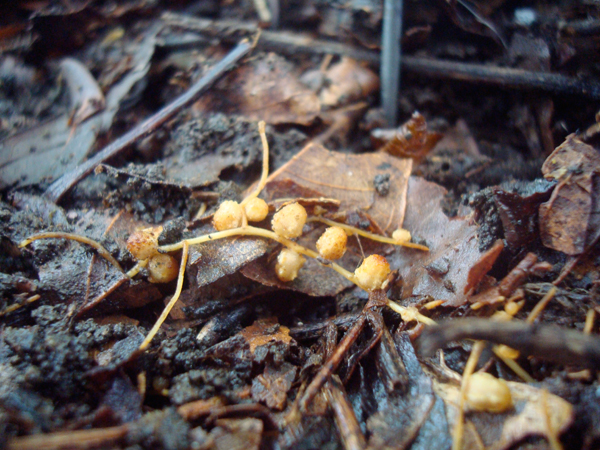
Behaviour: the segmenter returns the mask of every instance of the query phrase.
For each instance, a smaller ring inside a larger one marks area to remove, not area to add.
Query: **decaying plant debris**
[[[339,3],[330,1],[170,2],[135,0],[128,2],[18,2],[0,7],[0,336],[0,447],[12,449],[122,448],[209,449],[309,448],[380,449],[592,449],[600,447],[598,302],[600,177],[597,64],[600,9],[593,1],[541,2],[525,6],[507,2],[430,1],[404,4],[401,92],[396,96],[389,78],[377,73],[389,65],[390,39],[381,36],[388,1]],[[272,217],[291,205],[306,214],[306,223],[293,237],[278,233]],[[357,268],[373,254],[385,277],[360,281]],[[327,227],[337,228],[337,251],[325,254],[316,243]],[[289,272],[282,272],[282,249],[298,250],[307,260]],[[240,222],[221,228],[222,205],[240,208]],[[131,246],[132,237],[152,236],[152,253],[142,255]],[[265,215],[250,215],[244,205],[258,194]],[[399,97],[394,112],[381,96]],[[386,123],[395,111],[403,123]],[[156,322],[162,311],[170,311],[165,323]]]

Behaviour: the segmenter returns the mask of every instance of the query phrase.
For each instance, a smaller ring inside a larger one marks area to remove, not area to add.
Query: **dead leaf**
[[[600,179],[598,175],[600,164],[600,156],[594,148],[578,139],[575,135],[570,135],[563,144],[556,148],[554,152],[547,158],[542,167],[545,178],[559,181],[552,194],[551,198],[539,207],[540,221],[540,232],[543,244],[547,247],[560,251],[569,255],[575,255],[583,253],[595,242],[600,234]]]
[[[309,125],[316,118],[320,111],[320,103],[315,93],[298,81],[293,65],[284,58],[273,53],[270,53],[250,59],[246,64],[239,67],[217,84],[193,106],[200,111],[217,111],[229,114],[238,114],[251,121],[263,120],[269,124],[292,123],[303,125]]]
[[[396,158],[381,152],[357,155],[330,151],[319,145],[309,144],[289,162],[271,175],[264,194],[269,201],[275,198],[270,193],[271,182],[289,179],[297,184],[321,193],[323,197],[340,200],[339,210],[342,214],[353,211],[365,211],[380,229],[390,233],[402,227],[406,202],[406,188],[412,167],[412,160]],[[376,175],[389,175],[389,191],[384,196],[377,192],[374,182]]]
[[[105,99],[100,87],[86,66],[76,59],[72,58],[64,58],[60,63],[61,73],[69,90],[71,106],[69,125],[76,126],[80,124],[91,116],[102,110],[105,106]]]
[[[243,268],[242,271],[243,275],[268,287],[275,287],[280,289],[293,290],[317,297],[333,296],[353,285],[350,281],[338,274],[328,267],[322,265],[315,260],[309,258],[301,269],[297,278],[291,282],[282,282],[277,278],[275,270],[275,258],[263,257]],[[312,241],[314,243],[323,230],[322,227],[318,233],[302,236],[307,239],[313,238]],[[347,253],[339,263],[344,266],[354,268],[348,264],[349,257]],[[351,259],[356,261],[355,257]]]
[[[477,237],[478,227],[471,223],[468,217],[460,217],[448,218],[441,209],[441,202],[447,191],[440,186],[417,177],[409,177],[407,206],[404,227],[411,232],[413,239],[428,246],[431,251],[425,252],[408,249],[400,249],[388,258],[392,267],[397,267],[404,281],[403,297],[429,295],[438,300],[444,300],[447,306],[458,306],[466,302],[465,289],[468,285],[469,270],[481,259],[481,254]],[[441,264],[448,269],[443,273],[432,275],[426,267],[437,264]]]
[[[342,57],[340,61],[329,68],[324,74],[324,88],[319,91],[319,100],[323,106],[332,107],[340,106],[363,99],[379,89],[379,77],[373,72],[353,59],[348,57]]]
[[[554,186],[550,183],[539,180],[538,181],[526,184],[524,187],[525,192],[522,193],[518,190],[511,192],[506,189],[499,187],[493,188],[494,198],[502,224],[505,238],[509,246],[515,249],[523,247],[535,240],[538,236],[538,210],[541,203],[548,200]]]
[[[306,210],[308,215],[315,216],[315,215],[332,214],[338,211],[341,203],[338,199],[326,198],[319,192],[300,185],[289,179],[282,179],[269,182],[268,188],[263,195],[268,197],[267,201],[271,210],[275,211],[289,203],[296,202],[302,205]]]
[[[133,281],[84,244],[62,239],[43,239],[32,243],[30,247],[34,253],[38,249],[50,250],[49,257],[44,258],[37,267],[40,290],[51,299],[57,299],[74,305],[73,315],[79,316],[102,310],[112,312],[118,309],[139,307],[163,297],[158,288],[145,281]],[[126,239],[140,224],[133,220],[133,215],[126,213],[120,213],[114,216],[94,210],[84,211],[69,211],[69,219],[76,221],[72,226],[68,223],[65,211],[44,198],[19,194],[14,196],[13,203],[21,210],[20,214],[38,217],[43,221],[33,229],[18,229],[12,239],[18,238],[17,242],[43,229],[70,231],[80,235],[84,235],[102,243],[112,252],[126,254]]]
[[[111,87],[105,98],[106,108],[100,113],[79,124],[74,128],[70,127],[68,114],[50,120],[32,129],[16,135],[0,143],[0,188],[11,186],[23,186],[52,181],[74,168],[84,159],[95,144],[97,135],[109,129],[121,103],[134,85],[145,77],[149,69],[155,46],[156,35],[160,29],[155,27],[145,33],[143,40],[138,44],[129,61],[129,72]]]
[[[493,266],[496,260],[504,248],[504,244],[502,240],[497,240],[491,248],[487,250],[477,262],[470,268],[467,280],[467,284],[464,289],[464,294],[468,295],[475,290],[481,281]]]
[[[442,4],[455,25],[468,32],[493,38],[497,42],[501,44],[505,48],[507,48],[507,43],[500,28],[484,14],[485,6],[481,7],[477,4],[468,3],[463,0],[448,0]]]
[[[214,282],[223,277],[235,272],[245,265],[258,258],[266,252],[268,247],[268,243],[265,239],[250,237],[237,237],[232,239],[223,239],[191,247],[188,260],[187,272],[189,279],[194,280],[194,288],[196,289]]]
[[[548,436],[548,423],[554,433],[559,434],[566,430],[573,420],[574,412],[572,405],[559,397],[532,386],[521,383],[507,381],[513,399],[514,409],[502,414],[496,414],[472,412],[465,418],[474,425],[477,433],[487,448],[494,450],[505,450],[527,437],[532,436]],[[456,385],[438,382],[434,381],[434,391],[444,399],[448,421],[452,427],[456,420],[460,395],[460,387]]]
[[[413,346],[406,332],[395,334],[394,339],[395,346],[406,369],[409,383],[405,394],[391,397],[389,402],[367,420],[367,427],[370,432],[369,449],[409,448],[418,450],[435,449],[448,449],[452,445],[442,399],[434,391],[432,384],[432,378],[424,372],[414,350]]]
[[[381,150],[390,154],[403,158],[412,158],[417,162],[423,159],[435,146],[442,138],[441,134],[428,131],[426,121],[423,115],[416,111],[409,120],[397,129],[389,130],[376,129],[371,132],[371,137],[376,147],[381,147]]]

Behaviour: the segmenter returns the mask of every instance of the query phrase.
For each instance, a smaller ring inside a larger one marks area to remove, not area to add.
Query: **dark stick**
[[[369,300],[358,317],[354,325],[350,328],[342,339],[333,353],[324,364],[308,386],[299,402],[300,411],[305,412],[312,399],[317,395],[322,387],[338,367],[352,345],[359,337],[368,319],[369,310],[373,310],[377,308],[381,308],[387,304],[387,298],[385,292],[381,290],[375,290],[369,294]]]
[[[451,341],[466,339],[486,340],[498,344],[503,344],[520,351],[525,354],[561,364],[570,365],[579,365],[596,369],[600,369],[600,338],[577,331],[553,325],[531,324],[517,321],[501,322],[485,319],[468,318],[448,321],[437,326],[427,327],[417,341],[421,352],[425,355],[432,355],[437,348],[443,347]]]
[[[325,384],[324,391],[328,402],[334,413],[334,418],[341,438],[344,444],[345,450],[359,450],[367,448],[367,443],[364,434],[363,434],[351,403],[338,376],[333,375],[329,381]]]
[[[454,79],[476,83],[484,83],[509,88],[532,90],[536,89],[555,94],[574,94],[600,100],[600,83],[589,80],[575,78],[555,73],[539,72],[481,64],[465,63],[402,55],[402,69],[408,72],[420,74],[433,78]],[[310,36],[286,32],[263,31],[258,42],[259,47],[291,55],[300,53],[311,54],[329,54],[346,56],[376,65],[380,65],[380,57],[379,53],[332,41],[314,39]],[[257,25],[232,21],[215,21],[165,13],[162,17],[167,24],[198,32],[211,37],[219,37],[225,40],[238,39],[242,36],[257,32]]]
[[[436,78],[449,78],[466,81],[478,82],[520,89],[537,89],[557,94],[573,94],[585,96],[600,100],[600,83],[571,77],[555,73],[528,71],[527,70],[487,65],[430,59],[405,56],[403,66],[408,71]]]
[[[214,83],[217,79],[230,69],[242,58],[250,52],[252,45],[248,40],[244,39],[220,61],[212,67],[187,91],[172,102],[119,138],[110,144],[91,158],[80,165],[72,171],[64,175],[50,185],[43,195],[55,203],[78,182],[93,171],[95,167],[124,150],[140,138],[151,133],[181,110],[196,100],[198,96]]]
[[[400,43],[402,32],[402,0],[384,0],[381,61],[380,69],[381,87],[381,102],[385,118],[389,127],[396,127],[397,123],[398,103],[398,96],[400,85],[400,75],[401,53]]]
[[[338,367],[352,345],[359,337],[366,323],[366,314],[360,314],[353,327],[348,331],[335,350],[333,354],[328,359],[311,382],[307,388],[299,403],[300,411],[305,412],[312,399],[317,395],[321,388]]]

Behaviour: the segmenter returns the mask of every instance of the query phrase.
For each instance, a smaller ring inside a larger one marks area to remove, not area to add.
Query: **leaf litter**
[[[0,342],[3,381],[0,416],[9,447],[35,448],[46,438],[52,448],[103,446],[157,448],[224,448],[317,447],[329,443],[347,448],[452,448],[523,448],[533,441],[551,448],[595,448],[594,409],[581,407],[594,389],[598,342],[593,335],[598,272],[595,268],[597,181],[593,130],[570,136],[548,157],[541,170],[550,182],[509,180],[497,185],[495,168],[519,164],[520,158],[503,162],[479,134],[470,136],[462,118],[439,145],[441,113],[427,106],[427,92],[401,98],[408,122],[387,134],[378,131],[366,136],[364,119],[379,81],[371,67],[348,57],[313,59],[258,51],[221,80],[194,105],[133,151],[135,165],[98,175],[96,188],[89,177],[61,207],[32,194],[85,157],[98,140],[106,140],[125,123],[135,122],[127,101],[143,113],[152,102],[136,105],[136,81],[184,85],[189,73],[153,73],[157,27],[152,25],[137,40],[124,31],[137,63],[125,64],[109,57],[110,42],[119,42],[122,28],[106,35],[96,50],[77,55],[91,67],[107,98],[104,111],[97,93],[63,108],[60,128],[43,128],[56,149],[76,144],[78,152],[64,168],[41,165],[30,172],[32,144],[35,158],[47,157],[48,142],[38,148],[42,125],[2,142],[20,150],[2,164],[3,187],[20,188],[2,208],[2,330]],[[127,270],[137,264],[125,248],[131,233],[161,222],[166,228],[160,247],[214,231],[210,219],[223,199],[242,200],[241,191],[231,180],[247,187],[259,162],[260,146],[252,122],[266,119],[277,162],[262,194],[270,213],[260,226],[269,229],[271,214],[296,201],[312,216],[297,243],[311,250],[329,220],[353,227],[341,265],[352,272],[369,254],[385,255],[394,271],[386,281],[390,299],[376,289],[370,295],[331,270],[332,261],[310,258],[294,282],[281,282],[273,271],[281,244],[256,237],[238,236],[190,246],[180,302],[148,351],[137,350],[147,330],[175,290],[175,282],[160,285],[147,282],[148,267],[132,279],[89,248],[71,240],[38,240],[30,248],[18,249],[21,239],[42,231],[72,232],[98,240]],[[503,413],[477,411],[463,401],[476,395],[467,388],[479,376],[465,368],[466,338],[484,339],[497,344],[471,361],[494,380],[505,379],[514,407]],[[471,9],[456,1],[449,18],[468,32],[504,40],[488,9]],[[414,351],[447,328],[430,324],[454,316],[478,316],[482,328],[469,328],[436,345],[444,349],[433,358]],[[513,124],[527,139],[526,148],[547,149],[549,118],[541,117]],[[358,231],[388,238],[401,227],[409,231],[413,242],[430,250],[403,248],[361,237]],[[454,170],[452,157],[465,158],[465,148],[470,160],[450,177],[443,172],[444,163]],[[197,60],[225,53],[219,42],[205,43],[210,52]],[[510,359],[539,381],[519,380]],[[363,153],[377,139],[390,140],[381,152]],[[85,7],[46,15],[46,19],[90,11]],[[368,9],[353,18],[352,25],[378,15]],[[560,323],[557,303],[576,314]],[[146,7],[142,1],[124,10],[134,16]],[[109,22],[122,14],[96,10]],[[321,16],[329,20],[342,12],[324,9]],[[425,114],[416,114],[412,101],[420,102]],[[456,15],[461,7],[471,14],[471,19]],[[564,344],[581,342],[581,353]],[[553,333],[560,338],[543,340],[544,333]],[[508,146],[502,136],[488,137]],[[585,51],[570,41],[571,51]],[[98,67],[104,56],[113,62]],[[476,119],[468,124],[480,133]],[[585,430],[578,441],[573,430]]]

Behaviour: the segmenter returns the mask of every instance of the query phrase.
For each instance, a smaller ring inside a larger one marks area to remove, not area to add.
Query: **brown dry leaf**
[[[292,341],[292,339],[289,333],[289,328],[278,324],[275,317],[255,321],[251,326],[245,328],[239,333],[249,345],[252,354],[260,346],[273,342],[281,342],[288,348]]]
[[[318,199],[308,204],[314,212],[318,210],[330,218],[356,226],[366,227],[369,231],[379,234],[389,233],[402,226],[405,206],[406,187],[412,164],[411,159],[401,159],[382,153],[355,155],[329,151],[317,144],[310,144],[289,162],[270,177],[263,195],[270,204],[280,204],[282,200],[286,202],[298,197]],[[297,277],[292,283],[281,282],[276,276],[274,269],[274,257],[264,257],[241,269],[244,275],[267,286],[295,290],[314,296],[332,296],[353,284],[348,280],[314,260],[309,258]],[[364,254],[386,254],[393,250],[392,246],[375,243],[367,239],[361,239],[362,251],[355,238],[350,238],[345,256],[337,263],[352,271],[358,266]],[[316,224],[298,240],[300,244],[314,249],[315,243],[324,230],[324,226]],[[385,196],[379,194],[374,186],[374,178],[389,175],[389,190]],[[337,213],[327,215],[337,207]]]
[[[268,192],[271,188],[271,182],[289,179],[297,184],[321,193],[323,197],[337,199],[341,201],[339,210],[342,214],[355,211],[364,211],[382,231],[390,233],[402,226],[406,204],[406,189],[412,166],[412,160],[396,158],[381,152],[357,155],[330,151],[318,144],[309,144],[289,162],[271,175],[266,188],[266,196],[270,201],[276,198]],[[375,187],[376,176],[385,177],[389,176],[389,190],[378,192]]]
[[[262,196],[267,198],[270,210],[276,211],[290,202],[299,202],[306,210],[308,215],[318,215],[335,213],[339,209],[341,202],[334,198],[327,198],[323,197],[321,192],[304,187],[289,179],[282,179],[270,181]],[[249,191],[252,192],[253,186]]]
[[[594,148],[578,139],[574,135],[570,135],[545,161],[542,168],[545,178],[559,181],[553,192],[549,201],[541,205],[539,209],[540,219],[540,231],[543,244],[548,247],[570,255],[580,254],[587,250],[598,238],[600,231],[600,181],[598,177],[600,165],[600,156]]]
[[[508,449],[518,442],[529,436],[540,436],[557,435],[566,430],[573,420],[574,416],[573,406],[561,398],[537,388],[523,383],[507,382],[513,399],[514,409],[502,414],[481,413],[473,412],[467,414],[466,419],[475,429],[471,431],[477,433],[488,450],[503,450]],[[460,395],[460,387],[450,384],[433,382],[435,391],[445,402],[448,421],[452,427],[455,422],[457,414]],[[469,430],[467,430],[465,444],[469,441]],[[548,424],[552,430],[548,430]]]
[[[413,238],[429,247],[429,252],[407,249],[401,249],[388,258],[392,267],[397,267],[404,281],[403,297],[422,295],[429,295],[438,300],[445,300],[445,305],[458,306],[466,302],[465,289],[468,284],[468,276],[470,269],[482,258],[477,237],[478,227],[471,223],[468,217],[448,218],[441,209],[441,202],[447,192],[443,187],[417,177],[411,177],[409,181],[407,206],[404,227],[412,233]],[[444,270],[428,270],[428,267],[442,267]]]
[[[376,74],[353,59],[348,57],[342,57],[340,61],[329,68],[324,74],[325,87],[319,92],[319,99],[322,105],[328,107],[335,107],[357,101],[365,98],[379,89],[379,78]]]
[[[309,126],[319,113],[321,105],[315,93],[299,82],[293,66],[284,58],[273,53],[269,53],[252,59],[242,66],[235,70],[200,99],[195,105],[196,110],[217,111],[232,114],[239,114],[252,121],[261,120],[271,124],[294,123]]]
[[[425,117],[416,111],[409,120],[397,129],[389,130],[376,129],[371,133],[372,139],[377,146],[383,145],[381,150],[396,156],[404,158],[413,158],[417,162],[424,158],[442,138],[441,134],[428,131]]]
[[[297,367],[289,363],[285,362],[279,367],[273,367],[269,364],[266,366],[263,374],[259,375],[253,379],[251,392],[253,400],[266,404],[269,408],[281,411],[285,406],[287,398],[287,393],[291,387],[296,375]]]

